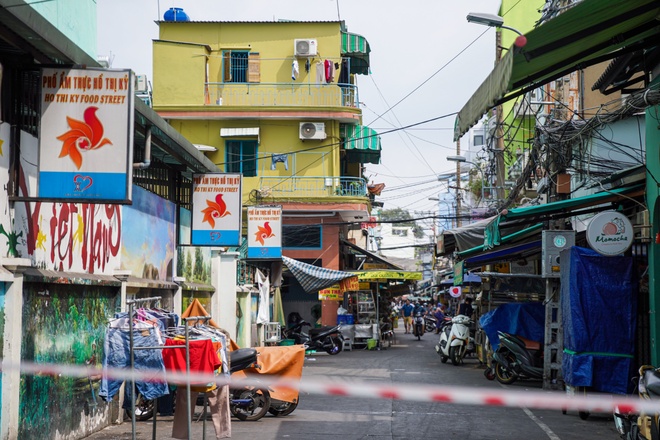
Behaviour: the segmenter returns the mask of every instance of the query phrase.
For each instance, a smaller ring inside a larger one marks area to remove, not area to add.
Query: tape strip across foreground
[[[365,398],[403,400],[423,402],[450,403],[467,405],[574,410],[605,413],[613,413],[616,407],[620,413],[660,412],[660,400],[650,401],[628,396],[595,394],[589,395],[571,396],[559,391],[519,391],[494,388],[473,388],[422,384],[418,385],[410,384],[393,385],[375,382],[350,383],[313,379],[304,379],[300,381],[289,381],[263,375],[259,375],[258,380],[233,380],[223,375],[174,373],[151,370],[132,371],[125,369],[104,369],[79,365],[21,363],[20,365],[3,359],[1,369],[3,373],[19,372],[23,374],[99,378],[103,375],[110,378],[128,381],[132,380],[149,382],[196,383],[212,383],[240,387],[249,385],[285,387],[309,394],[343,396],[350,398]]]

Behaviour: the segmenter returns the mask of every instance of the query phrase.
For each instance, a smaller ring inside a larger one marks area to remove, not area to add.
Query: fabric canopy
[[[366,126],[358,125],[343,125],[343,136],[345,139],[344,147],[346,154],[348,163],[372,163],[376,164],[380,163],[381,151],[381,145],[380,138],[376,131]]]
[[[506,101],[573,71],[615,58],[622,54],[656,45],[660,34],[660,24],[657,20],[660,9],[660,3],[656,0],[585,0],[567,11],[550,20],[526,34],[527,42],[523,48],[512,46],[497,64],[491,73],[463,107],[456,118],[454,140],[458,139],[477,123],[486,111]]]
[[[341,53],[343,56],[347,56],[351,58],[351,72],[358,74],[368,75],[370,62],[369,58],[370,48],[369,44],[363,36],[356,34],[346,32],[342,32],[341,37],[342,38]]]
[[[312,265],[287,257],[283,256],[282,259],[284,263],[288,268],[307,293],[314,293],[331,286],[344,279],[357,276],[353,273],[328,269]]]

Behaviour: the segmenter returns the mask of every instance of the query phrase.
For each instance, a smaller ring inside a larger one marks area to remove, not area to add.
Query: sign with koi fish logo
[[[41,116],[39,138],[38,197],[78,202],[95,202],[130,203],[131,199],[134,116],[133,75],[130,70],[43,68],[41,82]]]
[[[239,246],[241,242],[242,208],[241,201],[241,184],[242,178],[241,174],[210,173],[193,175],[192,218],[191,244],[203,246]]]
[[[249,207],[247,211],[248,221],[248,235],[247,239],[248,243],[247,258],[262,259],[280,259],[282,255],[282,210],[280,206],[257,206],[255,207]]]

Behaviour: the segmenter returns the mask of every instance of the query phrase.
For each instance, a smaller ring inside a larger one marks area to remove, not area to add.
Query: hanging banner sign
[[[464,261],[460,261],[456,263],[455,264],[453,269],[454,273],[454,286],[459,286],[463,284],[463,267]]]
[[[602,255],[609,256],[619,255],[625,252],[632,244],[634,236],[632,224],[628,218],[619,212],[613,211],[604,211],[594,216],[590,221],[587,227],[586,234],[587,241],[591,248]]]
[[[239,246],[241,242],[242,207],[241,200],[241,174],[210,173],[193,175],[192,220],[191,245],[219,246]]]
[[[280,259],[282,255],[282,211],[281,207],[267,206],[258,206],[254,207],[248,207],[247,212],[248,233],[247,240],[247,258],[264,259]]]
[[[41,116],[39,130],[38,198],[81,202],[97,202],[130,203],[131,199],[134,116],[134,98],[132,72],[128,70],[43,68],[41,82]]]
[[[449,292],[450,296],[454,298],[458,298],[461,296],[462,292],[462,290],[460,286],[453,286],[449,288]]]
[[[341,280],[340,280],[339,284],[341,292],[351,291],[355,291],[360,290],[360,284],[357,276],[355,277],[348,278]]]

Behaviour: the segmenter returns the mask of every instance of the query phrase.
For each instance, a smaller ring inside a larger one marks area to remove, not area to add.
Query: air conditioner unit
[[[147,76],[145,75],[136,75],[135,78],[135,93],[141,93],[148,92],[148,83]]]
[[[294,53],[296,57],[313,57],[317,55],[317,40],[313,39],[294,39]]]
[[[311,140],[309,139],[319,140],[326,139],[325,127],[325,123],[305,122],[300,123],[299,132],[300,139],[305,140]]]

